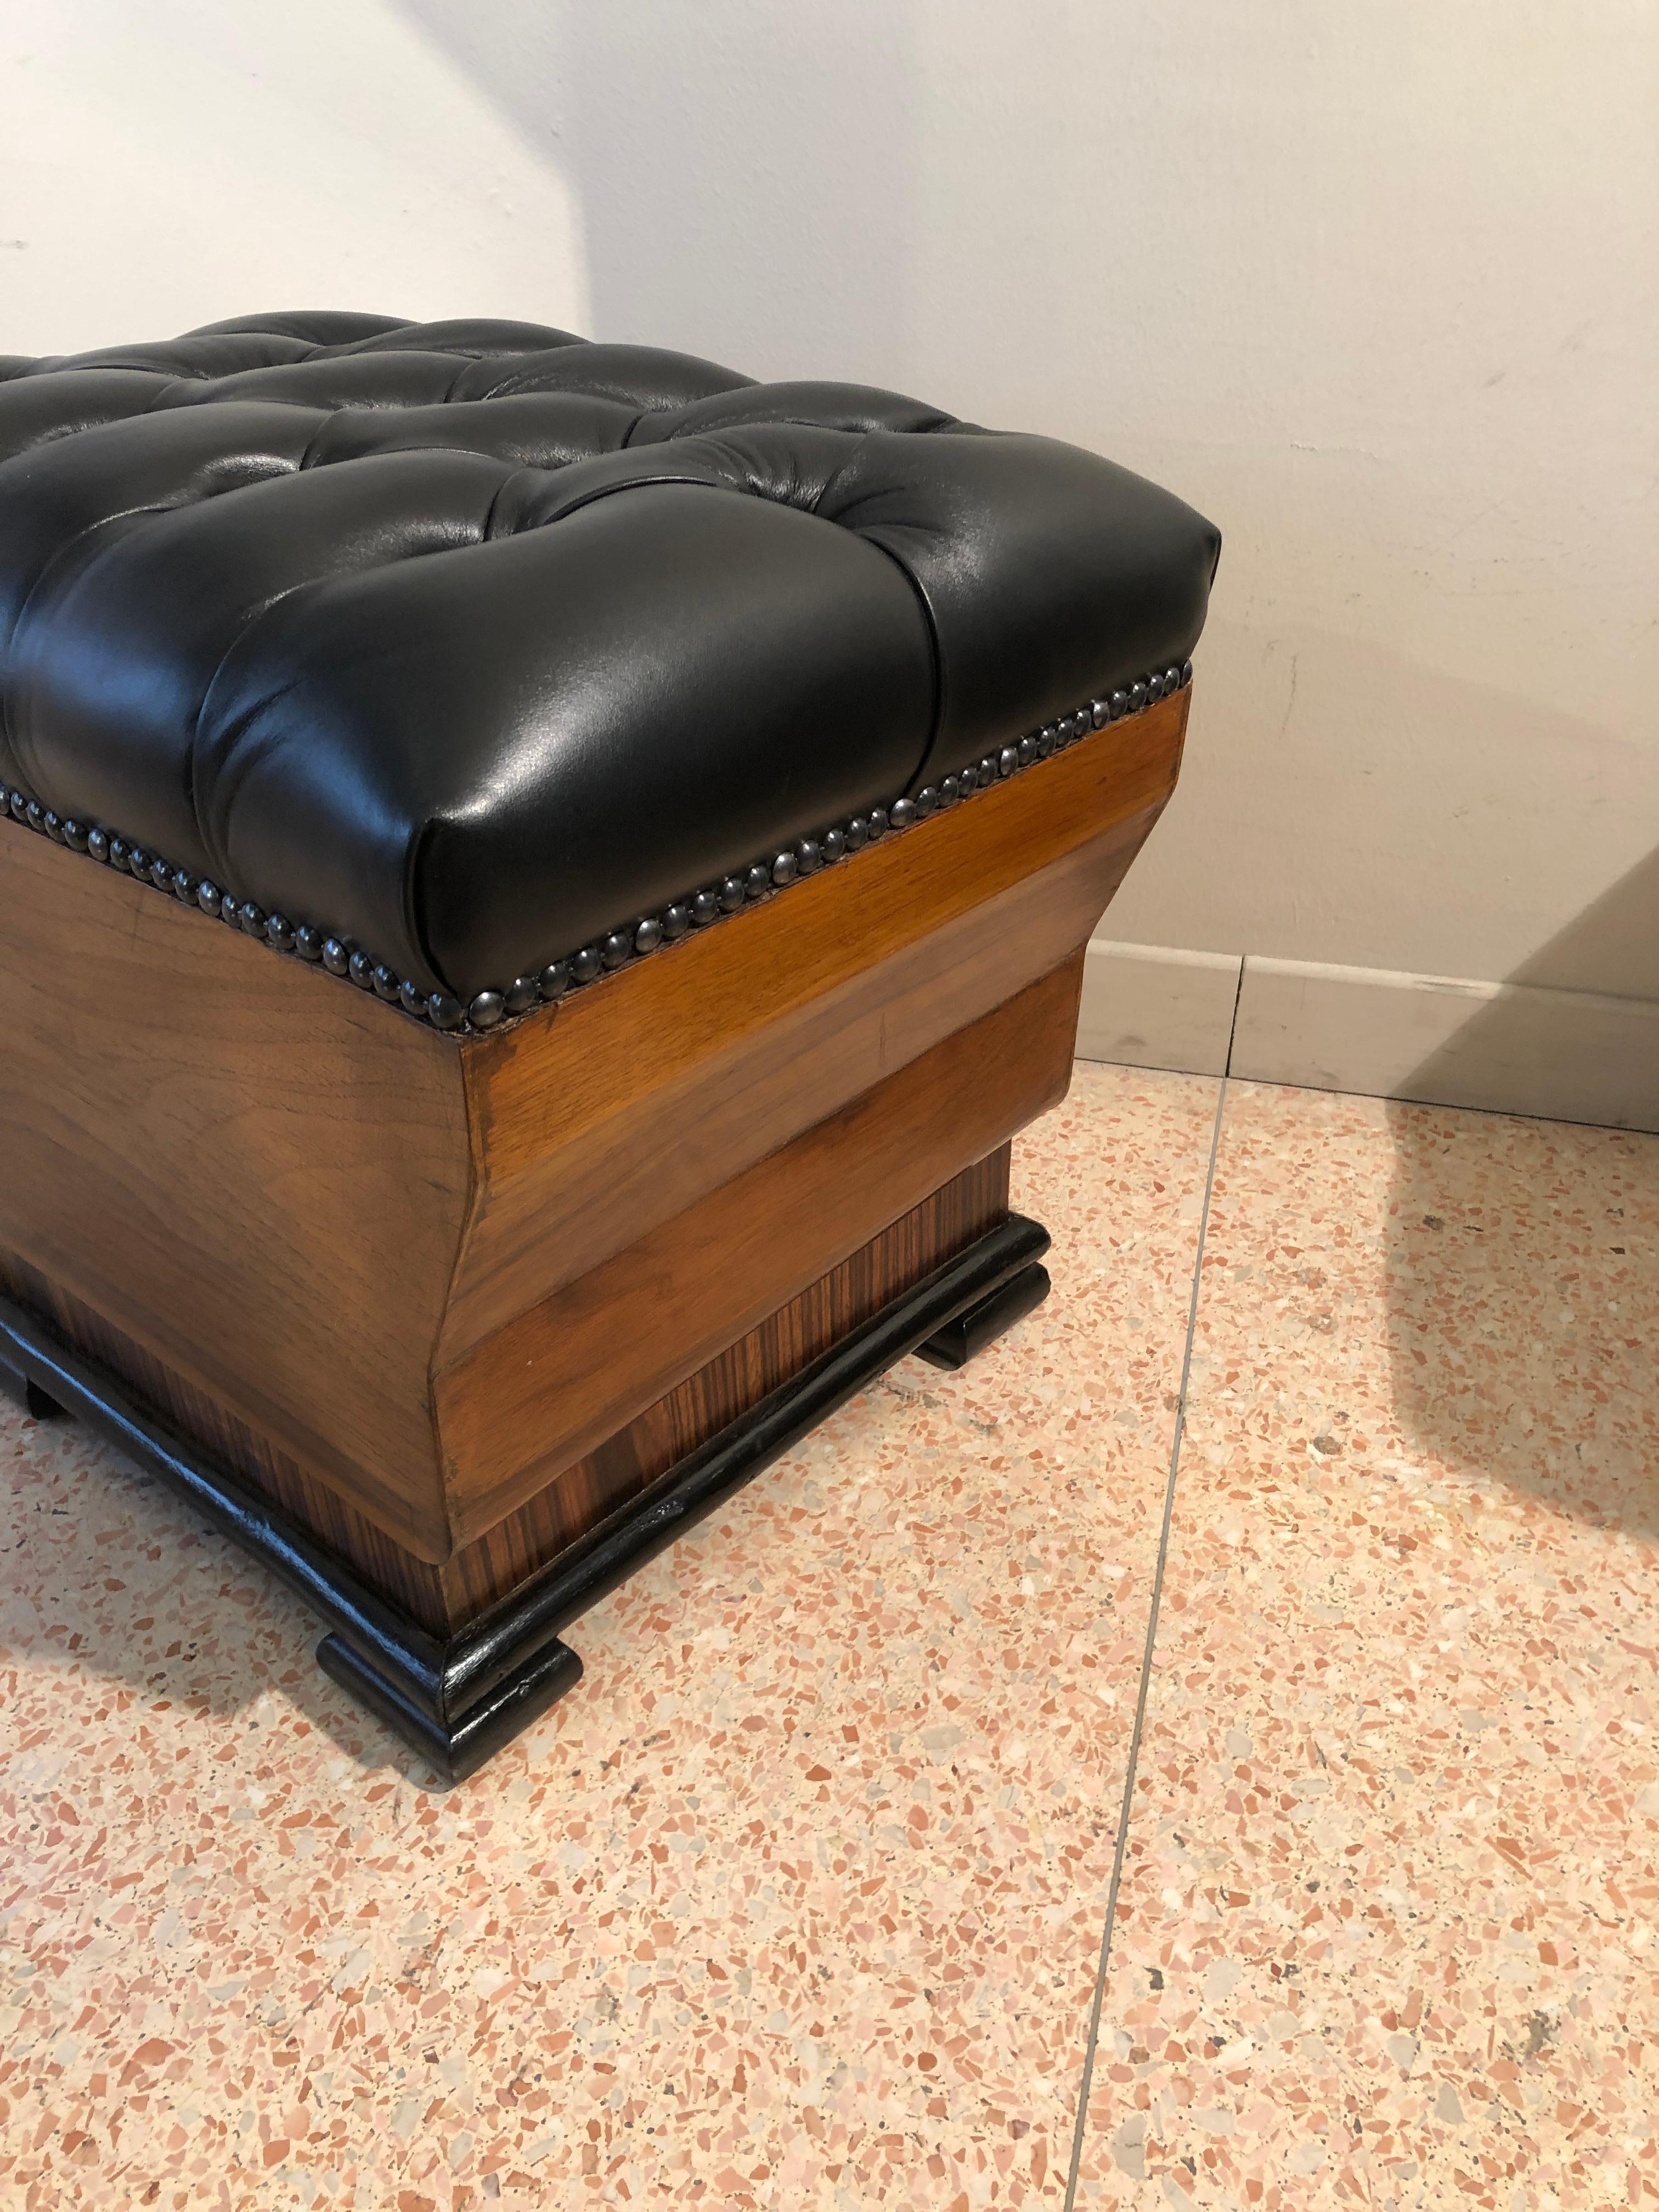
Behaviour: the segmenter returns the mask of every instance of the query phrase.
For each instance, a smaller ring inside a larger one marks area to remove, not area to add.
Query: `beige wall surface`
[[[1216,518],[1226,538],[1181,793],[1111,915],[1115,939],[1659,996],[1659,12],[1646,0],[1564,8],[1537,0],[1162,1],[1086,0],[0,0],[0,349],[52,350],[146,335],[262,306],[357,305],[412,314],[511,313],[707,353],[763,375],[830,374],[913,390],[975,419],[1077,439],[1160,478]]]

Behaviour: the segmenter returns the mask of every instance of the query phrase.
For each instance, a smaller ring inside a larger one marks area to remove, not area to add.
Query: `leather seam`
[[[928,733],[918,761],[907,783],[907,789],[920,785],[938,745],[945,724],[946,679],[943,653],[933,610],[920,579],[890,547],[854,529],[848,532],[887,557],[903,576],[920,608],[931,658],[933,676],[933,713]]]
[[[548,527],[606,498],[632,489],[679,486],[743,495],[738,486],[711,483],[707,478],[680,473],[665,473],[659,475],[646,474],[628,478],[618,483],[597,487],[561,508],[558,514],[524,526],[512,533],[514,537],[527,534],[529,531]],[[553,477],[558,473],[557,469],[539,471]]]
[[[921,580],[891,548],[851,526],[836,520],[836,524],[884,555],[900,570],[920,606],[929,646],[933,673],[933,714],[927,737],[906,788],[919,783],[937,747],[945,724],[946,678],[943,651],[935,614]],[[859,459],[872,434],[867,431],[827,480],[811,508],[816,516],[831,491]]]

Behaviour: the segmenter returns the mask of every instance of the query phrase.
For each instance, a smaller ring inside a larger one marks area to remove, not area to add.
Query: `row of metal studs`
[[[125,872],[283,952],[316,964],[444,1031],[483,1030],[565,994],[854,852],[1064,749],[1093,730],[1139,711],[1191,681],[1191,662],[1159,671],[1085,705],[915,794],[866,812],[680,901],[499,990],[487,988],[465,1003],[445,993],[427,994],[343,939],[259,908],[108,830],[61,817],[22,791],[0,787],[0,811],[73,851]]]

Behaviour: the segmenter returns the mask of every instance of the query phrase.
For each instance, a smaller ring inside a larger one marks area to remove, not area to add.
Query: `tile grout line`
[[[1130,1826],[1169,1551],[1209,1216],[1242,989],[1242,963],[1226,1058],[1219,1084],[1200,1212],[1171,1449],[1151,1600],[1099,1958],[1091,2006],[1063,2212],[1074,2212],[1099,2032],[1109,1972],[1112,1938]]]

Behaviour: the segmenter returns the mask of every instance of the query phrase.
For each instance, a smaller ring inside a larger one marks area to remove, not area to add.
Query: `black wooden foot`
[[[65,1410],[22,1370],[8,1361],[0,1358],[0,1392],[13,1401],[30,1417],[39,1421],[62,1418]]]
[[[311,1534],[193,1444],[175,1435],[107,1371],[65,1345],[35,1315],[0,1296],[0,1382],[30,1406],[73,1413],[191,1502],[214,1525],[283,1578],[331,1628],[316,1653],[323,1670],[420,1753],[447,1782],[462,1780],[580,1680],[581,1661],[560,1638],[566,1626],[911,1351],[956,1365],[1036,1304],[1049,1287],[1039,1261],[1050,1240],[1038,1223],[1014,1214],[893,1302],[625,1504],[541,1571],[446,1641],[432,1635],[373,1590]]]
[[[578,1654],[556,1638],[453,1721],[441,1721],[336,1633],[320,1642],[315,1655],[323,1671],[419,1752],[445,1782],[453,1784],[466,1778],[522,1729],[531,1724],[580,1681],[584,1669]]]
[[[1042,1265],[1032,1264],[952,1320],[916,1347],[917,1357],[939,1368],[957,1370],[1043,1301],[1051,1288],[1048,1274]]]

